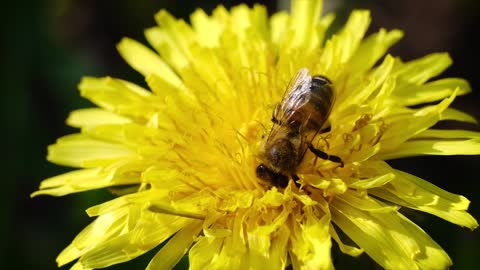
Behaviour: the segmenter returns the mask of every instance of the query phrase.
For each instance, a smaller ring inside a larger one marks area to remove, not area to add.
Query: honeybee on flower
[[[470,87],[465,80],[457,78],[432,79],[452,63],[447,53],[437,53],[406,62],[387,54],[387,49],[402,37],[402,31],[382,29],[364,38],[371,15],[365,10],[353,10],[343,29],[326,39],[326,33],[334,18],[333,14],[322,16],[322,1],[293,0],[291,13],[283,11],[268,16],[265,7],[240,5],[228,10],[219,5],[210,16],[198,9],[191,15],[190,24],[174,18],[163,9],[155,17],[158,25],[145,31],[148,41],[155,51],[129,38],[122,39],[117,48],[125,61],[145,77],[149,90],[121,79],[85,77],[79,85],[81,94],[99,107],[72,111],[66,123],[81,129],[79,133],[62,137],[48,149],[48,161],[80,169],[42,181],[34,195],[47,194],[57,196],[100,188],[119,188],[123,190],[115,199],[87,209],[87,214],[95,218],[56,259],[60,267],[77,259],[72,269],[92,269],[105,267],[130,260],[164,244],[151,260],[146,269],[172,269],[183,256],[188,256],[190,269],[283,269],[290,266],[294,269],[332,269],[331,242],[336,241],[341,252],[353,256],[365,253],[385,269],[447,269],[452,263],[446,252],[426,233],[399,211],[403,207],[430,213],[455,224],[473,229],[479,224],[467,211],[469,202],[465,197],[447,192],[418,177],[392,168],[386,160],[420,155],[476,155],[480,153],[480,133],[462,130],[440,130],[432,127],[438,122],[448,120],[476,122],[470,115],[448,108],[456,96],[470,93]]]
[[[302,159],[308,149],[318,157],[339,163],[343,166],[343,162],[339,157],[330,155],[316,148],[312,144],[313,138],[317,135],[324,125],[327,119],[334,101],[334,96],[332,84],[326,77],[318,75],[314,76],[309,76],[307,68],[302,68],[292,79],[290,84],[287,88],[287,93],[282,102],[276,106],[272,116],[272,121],[274,124],[266,141],[264,157],[265,161],[269,162],[269,166],[262,163],[256,167],[256,171],[257,177],[267,181],[276,186],[283,187],[287,187],[289,176],[295,180],[299,179],[295,172]]]

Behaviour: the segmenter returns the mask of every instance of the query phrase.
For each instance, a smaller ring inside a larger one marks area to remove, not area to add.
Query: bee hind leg
[[[310,144],[308,147],[310,151],[318,157],[322,159],[331,161],[336,163],[340,163],[340,167],[344,167],[344,164],[340,157],[332,155],[330,155],[320,150],[315,148]]]

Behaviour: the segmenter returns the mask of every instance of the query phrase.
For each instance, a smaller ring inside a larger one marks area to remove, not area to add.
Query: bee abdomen
[[[310,90],[310,101],[306,103],[303,109],[310,115],[307,126],[307,130],[318,130],[322,128],[328,117],[332,107],[334,100],[334,94],[332,85],[329,79],[323,76],[317,75],[312,77],[312,82]]]

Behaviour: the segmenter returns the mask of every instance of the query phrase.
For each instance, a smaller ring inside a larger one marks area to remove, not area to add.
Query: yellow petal
[[[119,115],[102,109],[96,108],[89,108],[85,109],[81,109],[71,112],[69,116],[66,121],[69,126],[81,128],[84,127],[88,127],[106,124],[119,124],[130,123],[131,119]]]
[[[202,226],[201,222],[195,220],[188,224],[184,227],[171,238],[155,255],[147,266],[146,270],[163,270],[161,269],[169,270],[174,268],[174,267],[187,252],[192,244],[195,238],[201,230]]]
[[[395,177],[393,173],[388,173],[386,174],[366,179],[360,179],[356,181],[349,184],[348,187],[352,189],[368,189],[382,186],[393,180]]]
[[[128,232],[98,243],[95,247],[91,248],[80,257],[79,261],[84,267],[95,268],[101,268],[127,261],[132,259],[145,253],[164,241],[183,227],[189,224],[192,220],[176,216],[159,214],[146,211],[142,211],[141,215],[135,218]]]
[[[468,114],[452,108],[447,108],[446,110],[442,112],[440,116],[440,120],[452,120],[470,123],[477,124],[478,124],[477,120],[475,118]]]
[[[471,90],[470,86],[467,81],[457,78],[446,78],[423,84],[425,85],[410,85],[396,88],[394,94],[398,98],[398,102],[407,106],[417,105],[417,104],[433,102],[446,98],[450,96],[457,90],[456,94],[461,95],[468,94]]]
[[[363,72],[368,70],[374,66],[381,57],[385,55],[386,51],[395,43],[402,38],[403,34],[402,31],[398,30],[387,31],[384,29],[380,29],[380,31],[376,33],[371,35],[364,39],[355,53],[352,57],[349,63],[350,67],[352,73]]]
[[[130,66],[139,72],[146,77],[147,76],[152,73],[166,79],[171,85],[176,86],[180,86],[182,83],[181,79],[177,76],[167,64],[155,53],[140,43],[134,40],[127,38],[123,38],[117,46],[117,48],[122,56],[127,62]]]
[[[152,93],[136,85],[123,80],[115,79],[108,77],[102,78],[84,77],[79,86],[80,91],[82,96],[86,97],[99,106],[108,110],[124,115],[132,116],[141,119],[149,118],[150,115],[155,111],[164,106]]]
[[[373,189],[369,191],[374,195],[402,206],[429,213],[435,215],[452,223],[472,229],[478,227],[478,223],[467,211],[470,201],[464,197],[460,195],[450,193],[422,179],[398,170],[392,170],[397,178],[388,185],[381,189]]]
[[[155,50],[159,52],[163,59],[173,68],[178,72],[180,70],[190,64],[187,57],[180,49],[170,35],[166,32],[165,28],[153,27],[145,30],[145,36],[147,40],[152,46]],[[167,83],[172,86],[177,87],[181,85],[178,83],[179,79],[174,77],[174,79],[167,80]],[[160,73],[159,77],[164,78]],[[177,84],[171,83],[177,81]]]
[[[469,139],[480,138],[480,132],[471,131],[467,130],[456,130],[450,129],[446,130],[434,129],[429,129],[420,133],[413,137],[413,139],[464,139],[468,138]]]
[[[305,216],[306,222],[301,226],[297,223],[293,226],[291,244],[290,255],[294,269],[333,269],[333,266],[331,258],[331,240],[329,231],[330,217],[326,214],[319,218],[310,211],[306,207],[307,211]]]
[[[393,118],[395,120],[388,124],[388,127],[383,134],[381,141],[382,147],[382,151],[376,156],[393,155],[398,151],[398,146],[403,143],[408,139],[421,132],[431,127],[439,121],[441,117],[441,113],[452,103],[456,95],[455,91],[450,97],[442,100],[438,105],[426,106],[412,113],[403,113]]]
[[[385,160],[409,157],[423,155],[476,155],[480,154],[480,137],[475,139],[442,141],[440,140],[418,140],[408,141],[400,145],[397,150],[377,155],[378,158]]]
[[[350,15],[345,25],[341,31],[338,37],[338,41],[337,45],[335,49],[340,57],[339,61],[343,63],[347,61],[354,55],[358,48],[371,21],[370,14],[369,10],[354,10]]]
[[[269,256],[271,264],[270,263],[271,269],[285,269],[287,262],[287,254],[288,246],[290,238],[290,232],[286,226],[281,226],[279,230],[272,235],[272,243]]]
[[[439,270],[448,269],[452,264],[452,262],[448,255],[438,244],[433,241],[427,233],[417,225],[399,213],[398,215],[400,219],[398,222],[398,224],[407,230],[403,233],[408,235],[408,237],[414,238],[420,247],[419,252],[415,253],[413,257],[419,269],[424,269]]]
[[[102,241],[118,236],[122,231],[127,223],[129,217],[133,218],[138,210],[134,208],[129,209],[124,207],[125,208],[120,208],[105,215],[99,217],[82,230],[75,238],[70,245],[61,252],[57,258],[57,262],[59,266],[65,265],[83,255],[88,249],[92,248]],[[83,267],[81,264],[77,267]],[[81,269],[85,268],[78,268]]]
[[[155,15],[155,19],[161,30],[164,31],[166,38],[170,39],[169,44],[170,49],[174,49],[178,51],[177,55],[182,54],[189,62],[194,58],[189,49],[192,44],[196,42],[194,34],[190,26],[182,19],[175,19],[170,13],[163,9]],[[163,55],[164,51],[159,51]],[[171,61],[169,64],[173,64]]]
[[[201,9],[196,9],[190,16],[190,21],[195,32],[198,41],[203,45],[210,47],[215,47],[219,45],[220,37],[223,30],[224,26],[221,21],[214,17],[210,17]]]
[[[168,97],[179,95],[183,97],[190,91],[183,85],[179,86],[172,85],[163,77],[158,76],[157,74],[152,73],[146,77],[146,81],[149,87],[159,98],[159,100],[163,100]]]
[[[365,80],[360,84],[354,86],[350,89],[343,89],[344,91],[339,93],[338,98],[338,102],[340,103],[336,108],[336,110],[341,111],[351,106],[352,103],[357,104],[363,104],[368,101],[375,92],[379,92],[379,89],[384,86],[385,81],[389,78],[390,74],[395,62],[393,57],[387,56],[379,67],[375,68],[368,76],[368,79]]]
[[[332,219],[355,243],[363,248],[367,254],[383,267],[387,269],[423,269],[429,264],[428,269],[445,269],[451,265],[451,261],[447,254],[420,228],[397,212],[374,213],[361,211],[339,200],[336,200],[331,203]]]
[[[283,42],[286,36],[285,33],[287,30],[287,26],[289,19],[289,15],[287,12],[283,11],[284,12],[278,12],[272,15],[270,19],[270,25],[271,39],[273,43],[278,45],[282,42]]]
[[[273,243],[271,240],[270,236],[271,235],[253,232],[251,233],[247,233],[248,249],[249,254],[248,255],[248,264],[254,269],[265,269],[270,266],[272,266],[270,263],[271,259],[275,261],[273,263],[277,264],[277,269],[279,269],[277,263],[280,258],[270,258],[269,254],[269,250],[270,250]],[[234,269],[240,269],[238,268],[231,268]]]
[[[319,41],[315,31],[317,22],[321,14],[323,2],[318,0],[308,1],[303,1],[297,0],[292,2],[291,7],[291,16],[290,29],[292,36],[287,40],[288,44],[287,48],[305,47],[310,49],[318,46]]]
[[[398,211],[400,207],[385,204],[367,195],[367,193],[361,192],[356,192],[349,190],[347,192],[337,195],[335,199],[339,200],[343,202],[352,206],[353,207],[363,211],[375,213],[381,213],[394,212]]]
[[[110,173],[102,173],[100,168],[93,168],[89,169],[78,170],[59,175],[42,181],[40,186],[40,190],[35,192],[31,194],[31,197],[48,194],[54,196],[61,196],[73,193],[78,192],[105,187],[109,185],[109,182],[112,177]]]
[[[70,269],[71,270],[91,270],[91,268],[85,268],[78,262],[74,264]]]
[[[135,205],[135,203],[142,205],[148,205],[153,200],[165,200],[168,196],[168,191],[164,190],[149,190],[145,191],[141,191],[136,193],[118,197],[109,201],[91,207],[86,210],[87,214],[92,217],[95,216],[99,216],[108,215],[108,213],[116,211],[121,208],[129,205],[130,204]]]
[[[394,74],[398,76],[399,83],[398,85],[398,89],[401,90],[405,87],[409,88],[410,84],[417,85],[423,84],[425,82],[444,71],[447,67],[451,65],[452,61],[450,57],[447,53],[433,53],[428,55],[421,58],[417,59],[404,63],[397,62]]]
[[[223,239],[221,238],[214,238],[200,237],[200,239],[194,244],[190,250],[189,255],[189,269],[193,270],[216,269],[220,270],[227,266],[227,262],[219,259],[219,255],[222,249]],[[246,262],[245,263],[245,267],[247,267]]]
[[[344,253],[354,257],[360,256],[363,252],[363,249],[359,248],[354,246],[348,245],[342,242],[333,225],[330,224],[330,233],[332,237],[339,246],[340,250]]]
[[[49,146],[47,159],[52,162],[57,164],[75,167],[95,167],[107,164],[119,159],[131,157],[135,155],[135,152],[124,145],[116,144],[94,139],[84,135],[77,134],[65,136],[57,140],[57,143]]]

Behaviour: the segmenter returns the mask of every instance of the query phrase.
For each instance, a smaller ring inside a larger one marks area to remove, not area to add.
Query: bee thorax
[[[293,172],[297,166],[298,160],[297,156],[298,154],[296,148],[290,140],[283,138],[277,140],[266,149],[266,158],[271,164],[274,168],[280,171],[287,172]]]

